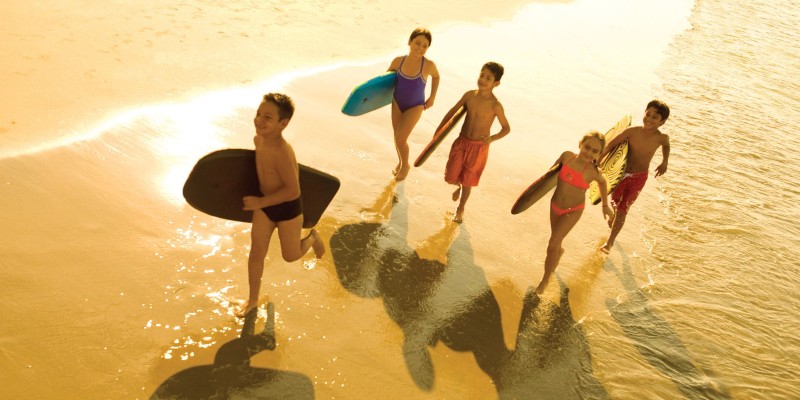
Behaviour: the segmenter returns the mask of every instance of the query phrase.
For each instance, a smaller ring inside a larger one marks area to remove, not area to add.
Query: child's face
[[[654,107],[650,107],[645,110],[645,113],[643,119],[643,128],[647,130],[657,129],[665,123],[661,116]]]
[[[254,123],[257,135],[262,136],[266,136],[283,130],[288,123],[288,119],[281,120],[279,114],[278,106],[272,102],[266,100],[261,102],[254,119]]]
[[[579,157],[585,161],[589,162],[594,161],[597,159],[602,149],[602,144],[600,140],[594,137],[590,137],[585,140],[579,144],[580,148]]]
[[[499,85],[499,82],[495,80],[494,74],[487,68],[483,68],[480,73],[477,83],[480,90],[490,90]]]
[[[419,35],[413,38],[409,43],[409,47],[411,52],[420,56],[424,56],[426,52],[430,45],[428,39],[423,35]]]

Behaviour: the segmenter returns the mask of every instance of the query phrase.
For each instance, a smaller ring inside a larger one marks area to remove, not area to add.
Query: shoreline
[[[186,5],[167,8],[153,1],[113,8],[62,5],[54,12],[45,12],[37,5],[17,1],[3,4],[1,12],[12,22],[0,28],[6,39],[0,46],[3,53],[17,55],[0,61],[0,72],[7,77],[0,99],[0,108],[7,111],[0,121],[1,153],[5,156],[29,153],[31,144],[56,143],[141,106],[185,101],[206,92],[257,84],[276,75],[345,63],[358,64],[403,51],[407,34],[416,26],[425,26],[435,32],[460,23],[483,24],[511,18],[528,4],[562,2],[515,0],[492,9],[492,15],[480,17],[485,11],[476,5],[460,5],[454,8],[445,3],[431,5],[421,0],[413,0],[403,9],[426,10],[418,15],[437,15],[422,21],[392,3],[376,4],[363,1],[363,5],[319,2],[303,5],[264,4],[253,10],[233,5],[203,6]],[[341,21],[358,21],[373,20],[364,26],[381,26],[381,35],[370,35],[347,27]],[[282,55],[270,60],[271,53]]]

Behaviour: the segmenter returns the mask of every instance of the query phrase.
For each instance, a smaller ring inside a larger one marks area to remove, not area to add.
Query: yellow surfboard
[[[627,140],[618,145],[608,153],[600,161],[599,166],[605,175],[607,186],[607,193],[613,191],[622,179],[626,170],[627,162],[628,143]],[[606,143],[608,143],[630,126],[632,119],[630,115],[625,115],[620,121],[605,134]],[[589,192],[589,200],[595,205],[601,202],[599,186],[594,180],[590,185]]]

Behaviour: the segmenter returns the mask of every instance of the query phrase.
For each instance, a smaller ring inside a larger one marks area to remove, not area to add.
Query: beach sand
[[[275,383],[267,375],[286,377],[301,398],[310,382],[317,398],[490,398],[531,392],[557,395],[567,388],[581,388],[583,396],[605,396],[597,377],[614,368],[614,356],[637,358],[634,348],[598,350],[608,357],[595,363],[585,326],[575,322],[589,315],[608,322],[599,291],[614,293],[619,283],[597,279],[604,265],[594,250],[605,230],[599,209],[592,209],[565,243],[563,279],[546,292],[547,307],[539,308],[526,289],[539,279],[549,227],[544,202],[517,218],[508,213],[515,197],[564,150],[573,148],[585,129],[605,129],[650,98],[650,75],[664,46],[686,19],[670,18],[654,45],[631,56],[600,57],[598,46],[583,44],[562,51],[560,45],[576,36],[591,38],[601,34],[632,47],[641,42],[623,29],[597,27],[557,34],[558,20],[540,21],[517,38],[522,21],[508,22],[526,2],[503,2],[488,8],[477,3],[276,2],[217,5],[197,2],[166,6],[157,2],[115,5],[3,3],[2,51],[1,72],[11,78],[1,95],[0,146],[0,219],[4,220],[1,275],[8,289],[1,299],[0,365],[5,393],[22,398],[149,398],[158,388],[172,394],[182,391],[167,384],[187,377],[194,384],[215,380],[210,366],[231,358],[240,363],[227,369],[243,386]],[[341,178],[342,188],[317,227],[329,249],[324,259],[283,263],[277,245],[270,248],[255,333],[262,331],[269,301],[274,304],[276,347],[239,338],[246,326],[231,313],[244,291],[250,227],[197,213],[181,198],[181,186],[196,159],[221,147],[252,147],[252,112],[264,91],[283,90],[293,96],[298,109],[286,133],[301,162]],[[400,185],[390,175],[394,155],[387,108],[354,119],[338,112],[340,105],[353,86],[385,70],[393,56],[405,54],[408,33],[419,25],[435,31],[430,55],[448,80],[410,139],[413,154],[424,146],[444,112],[473,84],[482,62],[513,60],[497,93],[506,101],[513,134],[496,144],[480,188],[471,198],[464,225],[452,224],[451,187],[441,182],[447,143]],[[598,102],[590,89],[605,82],[616,82],[602,92],[615,101]],[[542,336],[538,320],[550,321],[563,335]],[[597,16],[590,3],[582,1],[576,19]],[[620,241],[636,242],[635,228],[621,234]],[[491,33],[516,42],[507,49]],[[666,378],[659,387],[674,394]]]
[[[274,1],[218,3],[200,1],[179,3],[166,3],[154,1],[116,3],[112,6],[98,2],[28,2],[12,0],[1,5],[0,74],[4,88],[0,94],[0,155],[25,151],[90,130],[100,121],[117,116],[121,111],[151,104],[182,101],[208,91],[252,84],[281,72],[311,68],[343,62],[358,62],[384,56],[387,66],[393,55],[405,50],[408,34],[417,26],[441,28],[456,23],[485,23],[497,19],[509,19],[527,0],[502,1],[489,8],[473,3],[411,1],[405,2],[341,1],[312,1],[296,2]]]

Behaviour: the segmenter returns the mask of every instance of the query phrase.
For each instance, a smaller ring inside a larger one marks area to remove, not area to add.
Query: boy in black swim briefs
[[[236,315],[241,317],[257,306],[265,259],[272,234],[277,228],[279,237],[283,259],[289,263],[300,258],[312,247],[318,259],[324,254],[325,248],[317,232],[313,228],[306,237],[301,239],[301,231],[303,224],[303,218],[298,166],[293,149],[281,134],[294,113],[294,105],[291,99],[283,94],[271,93],[265,95],[258,108],[254,121],[256,135],[254,139],[256,158],[256,167],[262,196],[247,196],[243,198],[244,209],[253,211],[251,238],[251,248],[248,260],[249,297],[237,311]]]

